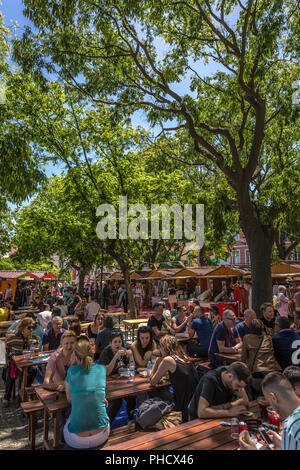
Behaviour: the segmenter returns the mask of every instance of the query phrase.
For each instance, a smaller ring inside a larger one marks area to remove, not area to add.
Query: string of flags
[[[196,268],[202,265],[199,258],[194,258],[189,260],[185,257],[185,264],[183,260],[169,261],[162,262],[159,264],[163,264],[171,267],[178,264],[184,268],[186,265],[186,263],[192,263],[193,267]],[[211,252],[207,255],[211,262],[217,262],[217,257],[215,253],[216,252]],[[150,263],[145,262],[145,264],[148,264],[150,269],[157,270],[158,268],[156,263]],[[138,263],[135,263],[132,258],[129,258],[130,267],[131,266],[135,266],[135,264],[141,264],[141,263],[140,259]],[[231,253],[231,251],[230,246],[226,245],[222,247],[226,252],[227,253]],[[195,253],[191,252],[192,256],[194,254],[195,256]]]

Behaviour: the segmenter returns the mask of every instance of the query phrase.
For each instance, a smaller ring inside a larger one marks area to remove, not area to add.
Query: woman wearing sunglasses
[[[22,354],[24,350],[30,350],[32,343],[39,344],[39,338],[31,333],[35,327],[34,319],[25,317],[27,318],[22,319],[18,326],[17,334],[7,339],[6,344],[6,357],[7,365],[2,375],[5,382],[5,393],[1,404],[5,407],[8,407],[14,383],[17,376],[17,370],[13,359],[13,355]],[[35,378],[37,370],[37,366],[32,366],[28,368],[28,374],[27,385],[31,386]]]

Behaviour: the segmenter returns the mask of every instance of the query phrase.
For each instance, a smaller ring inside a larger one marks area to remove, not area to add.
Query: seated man
[[[44,333],[42,341],[43,347],[43,351],[53,350],[57,349],[60,345],[60,344],[61,337],[65,330],[66,331],[63,327],[62,329],[63,322],[60,316],[52,318],[51,327]]]
[[[241,362],[235,362],[228,366],[223,366],[208,372],[201,378],[193,396],[189,404],[188,409],[190,419],[203,418],[215,419],[221,417],[230,417],[237,416],[243,412],[247,411],[249,403],[248,397],[244,388],[251,382],[251,375],[247,366]],[[236,396],[237,400],[233,401]]]
[[[262,389],[265,399],[270,405],[280,416],[282,423],[282,433],[281,435],[272,430],[268,430],[268,434],[274,445],[274,450],[300,450],[300,399],[296,394],[290,382],[282,373],[276,372],[272,372],[264,378],[262,385]],[[253,444],[246,443],[240,437],[239,442],[240,448],[243,450],[256,450],[256,446]]]
[[[275,323],[275,328],[276,334],[272,336],[272,340],[274,349],[275,357],[280,366],[284,369],[289,366],[293,364],[292,359],[293,354],[297,348],[297,341],[300,341],[300,336],[293,330],[289,329],[289,321],[288,317],[281,316],[276,318]]]
[[[91,302],[89,302],[86,306],[86,320],[88,321],[92,321],[95,314],[97,314],[100,309],[100,305],[97,302],[95,297],[93,295],[91,298]]]
[[[241,322],[236,325],[236,328],[239,334],[239,336],[242,340],[245,335],[250,334],[250,327],[252,320],[256,319],[256,312],[252,309],[246,309],[244,313],[244,321]]]
[[[289,366],[283,371],[283,375],[288,379],[292,386],[297,396],[300,398],[300,367],[298,366]]]
[[[273,303],[266,302],[260,306],[261,321],[262,321],[265,327],[265,333],[271,335],[271,337],[274,333],[275,325],[275,319],[274,308],[272,304]]]
[[[174,334],[174,333],[173,329],[169,327],[162,314],[163,314],[163,305],[159,303],[154,305],[154,312],[150,317],[148,320],[148,325],[152,330],[154,335],[154,339],[159,342],[160,337],[166,334],[166,331],[162,331],[162,327],[170,333],[168,334]]]
[[[44,380],[45,385],[51,384],[55,384],[59,385],[58,390],[63,392],[64,388],[64,383],[67,373],[69,367],[78,363],[77,359],[74,352],[75,346],[77,339],[76,334],[72,331],[66,330],[61,337],[61,347],[52,353],[46,367],[46,372]]]
[[[223,321],[217,325],[213,332],[210,343],[208,351],[208,356],[211,363],[217,367],[222,365],[222,361],[218,360],[214,353],[221,353],[234,354],[241,351],[242,347],[242,343],[238,333],[235,327],[236,319],[234,312],[230,309],[226,309],[223,313]]]
[[[195,307],[193,314],[194,318],[189,329],[189,338],[193,338],[196,332],[198,339],[198,344],[187,344],[187,351],[190,356],[207,357],[208,353],[208,349],[213,331],[213,327],[212,323],[210,319],[206,317],[205,310],[203,307]]]

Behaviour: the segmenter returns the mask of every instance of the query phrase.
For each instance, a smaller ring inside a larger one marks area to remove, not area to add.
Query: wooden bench
[[[29,387],[27,387],[25,388],[26,396],[26,401],[33,401],[37,399],[37,397],[35,389],[41,385],[39,384],[35,384],[37,385],[33,385]]]
[[[37,413],[43,411],[44,408],[42,402],[38,400],[33,400],[35,401],[22,402],[20,405],[22,409],[24,414],[28,417],[28,441],[30,446],[32,450],[35,450],[35,440],[37,424]]]
[[[129,440],[137,438],[149,433],[150,432],[138,429],[136,423],[124,426],[111,430],[108,440],[102,445],[95,448],[85,449],[88,450],[99,450],[104,448],[105,446],[118,445],[125,443]],[[70,447],[65,443],[60,445],[58,449],[54,450],[75,450]],[[84,450],[83,448],[79,450]]]

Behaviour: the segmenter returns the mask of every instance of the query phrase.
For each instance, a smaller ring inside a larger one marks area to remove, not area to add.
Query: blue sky
[[[6,26],[9,27],[17,21],[18,25],[16,32],[17,36],[21,36],[25,25],[33,27],[33,23],[23,15],[23,4],[22,0],[0,0],[0,9],[4,16]],[[215,72],[216,72],[217,68],[216,64],[212,62],[205,66],[199,61],[191,66],[196,69],[200,76],[210,75]],[[189,86],[189,73],[180,83],[174,84],[171,86],[178,94],[183,95],[190,93]],[[144,113],[141,111],[137,111],[132,117],[132,122],[133,126],[140,125],[144,126],[145,128],[149,128]],[[63,165],[55,166],[49,165],[47,171],[47,175],[57,174],[61,172]],[[164,43],[161,43],[162,52],[164,48]]]

